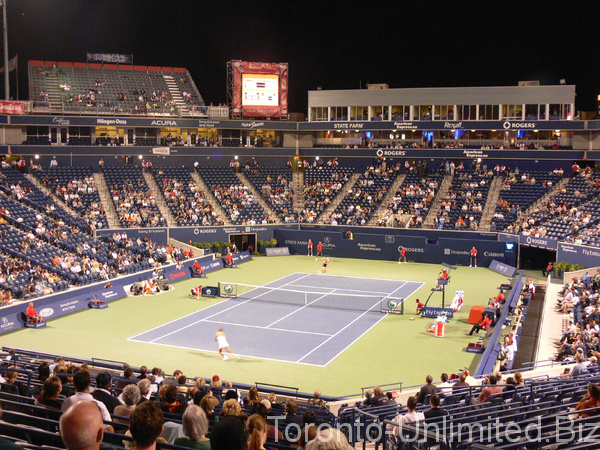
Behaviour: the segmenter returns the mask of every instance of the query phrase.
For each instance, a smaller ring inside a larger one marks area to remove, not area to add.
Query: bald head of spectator
[[[103,425],[102,416],[100,411],[96,404],[88,401],[79,401],[70,407],[60,418],[60,434],[67,450],[86,450],[99,449],[103,438]]]

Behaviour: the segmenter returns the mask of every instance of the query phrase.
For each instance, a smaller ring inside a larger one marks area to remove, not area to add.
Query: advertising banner
[[[521,245],[546,248],[552,250],[557,250],[558,240],[549,238],[541,237],[535,237],[531,236],[519,235],[519,241]]]
[[[21,115],[25,114],[25,103],[16,101],[0,101],[0,114],[17,115]]]
[[[596,247],[590,247],[579,245],[563,243],[558,243],[557,254],[557,262],[566,262],[572,264],[578,264],[587,268],[600,266],[600,248]]]
[[[96,230],[96,235],[101,236],[108,235],[112,236],[116,233],[125,233],[129,239],[137,240],[138,237],[142,239],[146,237],[160,245],[166,245],[169,239],[168,232],[168,228],[159,228],[154,227],[150,228],[135,228],[113,229],[106,229]]]
[[[104,53],[93,53],[87,52],[87,62],[104,63],[104,62],[109,63],[133,64],[133,54],[126,54]]]
[[[325,256],[330,256],[397,261],[401,247],[405,248],[406,256],[409,262],[437,263],[446,263],[454,265],[469,265],[470,251],[474,245],[478,249],[477,262],[479,266],[486,267],[495,259],[506,264],[516,266],[517,248],[508,250],[504,242],[482,240],[442,238],[432,241],[424,237],[368,234],[355,233],[353,239],[344,239],[343,233],[337,232],[315,231],[296,231],[281,229],[275,231],[275,236],[280,246],[287,246],[292,254],[306,254],[309,238],[316,245],[321,242]]]
[[[266,248],[266,256],[270,257],[271,256],[288,256],[290,255],[289,248],[287,247],[276,247],[274,248]]]
[[[556,129],[565,130],[584,130],[586,121],[559,120],[519,121],[441,121],[350,121],[328,122],[308,122],[300,123],[300,131],[334,130],[405,130],[409,131],[414,130],[469,130],[473,129],[480,130],[548,130]]]
[[[494,271],[505,275],[512,278],[516,273],[517,272],[517,268],[503,263],[496,260],[492,260],[490,264],[489,268]]]
[[[74,290],[73,289],[37,299],[31,299],[36,310],[46,321],[67,314],[89,308],[89,302],[98,300],[108,302],[122,298],[127,296],[126,286],[129,286],[135,282],[146,280],[153,276],[153,271],[149,270],[120,278],[112,279],[109,283],[105,281],[87,286]],[[29,302],[24,302],[0,309],[0,334],[19,329],[23,327],[26,320],[25,311]],[[160,266],[163,275],[170,283],[189,278],[191,274],[190,270],[195,260],[190,260],[179,265],[173,264],[166,266]],[[211,255],[207,257],[198,258],[200,265],[208,272],[223,268],[222,260],[213,260]],[[251,256],[247,255],[243,260],[249,260]]]

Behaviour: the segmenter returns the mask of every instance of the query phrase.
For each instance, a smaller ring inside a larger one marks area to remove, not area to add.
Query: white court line
[[[264,329],[269,328],[264,326],[251,325],[235,323],[231,323],[222,321],[214,320],[207,320],[205,319],[201,322],[216,323],[221,323],[227,325],[243,327],[260,329]],[[281,331],[293,333],[297,333],[314,335],[323,336],[332,336],[331,334],[303,331],[286,329],[282,328],[270,328],[270,330]]]
[[[308,304],[305,305],[286,315],[266,326],[265,328],[268,328],[286,318],[300,311],[315,302],[332,293],[334,292],[329,292],[327,293],[323,293],[323,295]]]
[[[173,323],[190,316],[199,313],[215,306],[221,306],[228,300],[225,300],[202,309],[173,320],[133,336],[127,339],[135,340],[135,338],[139,336],[158,329],[169,324]],[[203,320],[207,319],[241,305],[252,300],[246,300],[246,301],[238,303],[230,307],[192,323],[180,329],[184,329],[190,326],[197,324]],[[156,339],[161,339],[172,334],[177,331],[174,331],[149,341],[146,341],[153,343]],[[273,283],[283,279],[289,276],[287,275],[269,283]],[[310,275],[306,274],[300,279]],[[295,275],[297,273],[291,274],[291,275]],[[224,283],[229,283],[227,282],[221,282]],[[288,284],[287,282],[284,286]]]
[[[385,296],[382,300],[384,300],[391,297],[394,293],[405,286],[408,282],[409,281],[405,281],[405,282],[393,291]]]
[[[222,306],[223,302],[225,301],[220,301],[220,302],[206,307],[193,312],[178,318],[162,324],[157,326],[153,328],[128,338],[129,339],[133,339],[141,335],[155,330],[170,324],[181,320],[191,316],[193,315],[217,306]]]
[[[368,332],[386,317],[386,315],[382,313],[382,317],[366,330],[359,336],[352,341],[346,346],[342,349],[334,356],[324,364],[324,367],[334,360],[339,356],[346,350],[365,335]],[[405,299],[405,301],[419,289],[426,283],[422,282],[419,287],[409,294]],[[405,284],[407,283],[409,282],[405,282]]]
[[[363,316],[368,313],[373,311],[369,310],[364,312],[349,323],[329,338],[327,339],[305,355],[296,362],[301,362],[301,361],[323,345],[343,331],[359,319],[363,317]]]
[[[234,305],[230,307],[216,313],[208,316],[190,324],[161,336],[158,337],[147,342],[153,343],[157,340],[161,339],[170,335],[178,332],[189,327],[197,324],[205,320],[220,314],[229,310],[235,308],[244,304],[250,301],[251,300],[248,300],[241,302]]]
[[[239,356],[247,358],[259,359],[286,363],[299,364],[316,367],[325,367],[324,365],[309,363],[298,363],[294,361],[281,359],[271,358],[260,356],[255,356],[236,353]],[[211,354],[217,357],[222,360],[222,359],[218,352],[211,350],[200,348],[191,347],[183,345],[178,345],[158,343],[153,342],[152,345],[157,345],[175,348],[179,349],[184,348],[197,351]],[[148,344],[148,341],[134,341],[141,343]],[[235,359],[230,359],[231,362],[235,362]]]
[[[402,281],[404,280],[392,279],[386,279],[367,277],[357,277],[353,276],[337,275],[331,275],[327,277],[330,278],[351,278],[356,279],[373,280],[390,281],[395,282]],[[306,275],[317,277],[322,280],[322,276],[312,273],[311,275],[310,273]],[[298,272],[297,272],[297,274],[303,274]],[[412,281],[407,281],[410,282]]]
[[[360,339],[368,332],[386,317],[386,314],[381,314],[382,317],[366,330],[359,336],[342,349],[334,356],[323,365],[324,367],[334,360],[338,357],[351,346]],[[301,358],[304,359],[304,357],[308,356],[308,354]]]
[[[325,289],[342,290],[356,292],[361,292],[373,294],[388,295],[392,295],[387,292],[379,291],[368,290],[352,289],[336,288],[320,286],[300,285],[290,285],[293,287],[309,288],[316,289]],[[322,292],[310,291],[310,293],[315,293],[319,294]],[[403,285],[407,283],[406,281]],[[349,294],[347,295],[351,295],[353,294]]]

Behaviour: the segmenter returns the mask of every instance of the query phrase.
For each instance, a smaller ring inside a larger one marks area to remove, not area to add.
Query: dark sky
[[[453,86],[515,85],[520,80],[538,80],[543,84],[557,84],[561,78],[577,86],[577,110],[596,110],[596,96],[600,93],[600,72],[598,63],[600,12],[597,2],[520,1],[484,2],[375,1],[349,2],[328,1],[314,2],[271,1],[141,0],[8,0],[9,55],[19,54],[20,98],[27,97],[26,62],[33,59],[84,62],[87,51],[134,54],[134,64],[187,67],[206,103],[226,102],[226,62],[233,59],[252,61],[289,63],[289,112],[306,112],[308,91],[320,86],[324,89],[356,89],[368,83],[388,83],[391,88]]]

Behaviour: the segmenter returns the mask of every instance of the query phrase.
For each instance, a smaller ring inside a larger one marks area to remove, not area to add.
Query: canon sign
[[[486,252],[484,252],[484,256],[489,257],[503,257],[505,256],[504,253]]]

